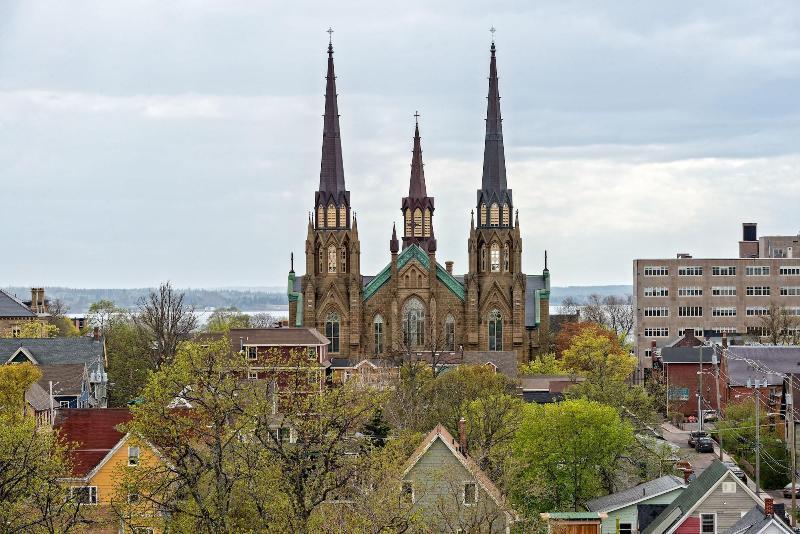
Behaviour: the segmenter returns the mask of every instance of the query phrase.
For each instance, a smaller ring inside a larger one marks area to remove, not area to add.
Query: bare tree
[[[623,297],[612,295],[602,297],[597,294],[593,294],[588,297],[586,304],[583,308],[583,314],[586,321],[597,323],[613,330],[622,338],[627,338],[632,331],[635,323],[635,314],[633,308],[633,300],[632,295],[627,295]]]
[[[142,297],[138,304],[138,311],[133,318],[141,335],[146,336],[151,342],[153,362],[157,369],[165,362],[171,360],[176,354],[179,343],[189,338],[190,334],[197,327],[197,321],[193,307],[184,304],[184,293],[177,293],[168,281],[161,284],[157,290],[152,290],[147,297]]]
[[[769,306],[766,314],[759,316],[760,325],[763,331],[763,336],[766,337],[769,343],[775,345],[796,345],[800,340],[800,317],[790,314],[788,309],[772,302]]]
[[[574,315],[579,313],[581,307],[580,302],[576,298],[571,296],[567,296],[562,299],[561,304],[559,310],[561,314],[566,315]]]
[[[264,312],[255,313],[257,314],[250,315],[249,324],[251,328],[270,328],[275,326],[280,323],[277,318],[271,314]]]

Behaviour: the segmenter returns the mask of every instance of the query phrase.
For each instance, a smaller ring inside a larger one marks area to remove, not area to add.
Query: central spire
[[[334,67],[333,50],[332,42],[329,42],[326,82],[325,105],[320,181],[319,192],[326,192],[336,195],[345,191],[345,180],[344,176],[336,86],[336,79]]]
[[[418,111],[415,115],[416,122],[412,156],[410,184],[409,189],[409,197],[419,198],[423,198],[427,196],[424,172],[424,167],[422,161],[422,153],[418,119],[419,117]]]
[[[434,236],[433,225],[434,199],[427,195],[422,157],[421,142],[419,128],[419,114],[415,112],[415,127],[409,188],[409,195],[402,199],[401,209],[403,213],[404,223],[403,248],[415,243],[427,251],[434,251],[436,246]]]
[[[502,190],[507,188],[501,114],[499,88],[496,61],[496,47],[492,41],[490,63],[489,84],[487,104],[485,144],[482,184],[483,190]]]

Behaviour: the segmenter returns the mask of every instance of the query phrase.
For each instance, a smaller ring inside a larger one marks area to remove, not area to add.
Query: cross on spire
[[[415,116],[415,122],[418,126],[418,119],[420,115],[419,115],[418,111],[415,111],[414,118]]]
[[[496,31],[496,28],[493,26],[491,26],[490,30],[489,30],[492,35],[492,43],[494,43],[494,35]]]
[[[329,45],[332,44],[332,35],[334,32],[330,26],[327,31],[325,32],[329,34]]]

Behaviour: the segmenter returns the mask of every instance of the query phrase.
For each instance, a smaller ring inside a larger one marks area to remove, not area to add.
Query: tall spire
[[[490,50],[491,51],[489,81],[487,104],[486,126],[484,160],[482,182],[482,189],[485,190],[498,192],[507,188],[506,174],[500,105],[500,100],[496,60],[496,48],[493,38]]]
[[[417,111],[414,116],[416,120],[413,147],[409,193],[409,197],[416,198],[423,198],[427,196],[424,172],[424,167],[422,161],[422,153],[418,119],[419,115]]]
[[[332,41],[329,41],[325,99],[325,107],[321,165],[319,191],[328,193],[335,197],[345,191],[345,182],[343,166],[337,98]],[[328,29],[329,35],[333,31]]]

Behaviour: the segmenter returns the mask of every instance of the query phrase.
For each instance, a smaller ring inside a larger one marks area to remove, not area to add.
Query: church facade
[[[522,244],[518,212],[514,208],[512,193],[507,184],[495,47],[492,42],[491,49],[483,173],[468,231],[468,272],[462,275],[454,275],[451,261],[442,266],[437,261],[437,242],[434,229],[435,204],[426,187],[418,121],[415,128],[409,194],[399,202],[402,215],[401,239],[393,227],[389,244],[390,262],[376,275],[363,275],[360,268],[361,247],[356,217],[351,212],[351,196],[345,185],[332,45],[328,49],[322,155],[319,188],[315,193],[313,214],[309,217],[305,247],[305,275],[296,276],[293,263],[288,278],[289,316],[290,325],[315,327],[330,340],[329,351],[332,357],[354,361],[385,358],[404,351],[487,352],[513,351],[520,362],[528,361],[548,347],[550,275],[546,263],[541,274],[527,275],[522,272]]]

